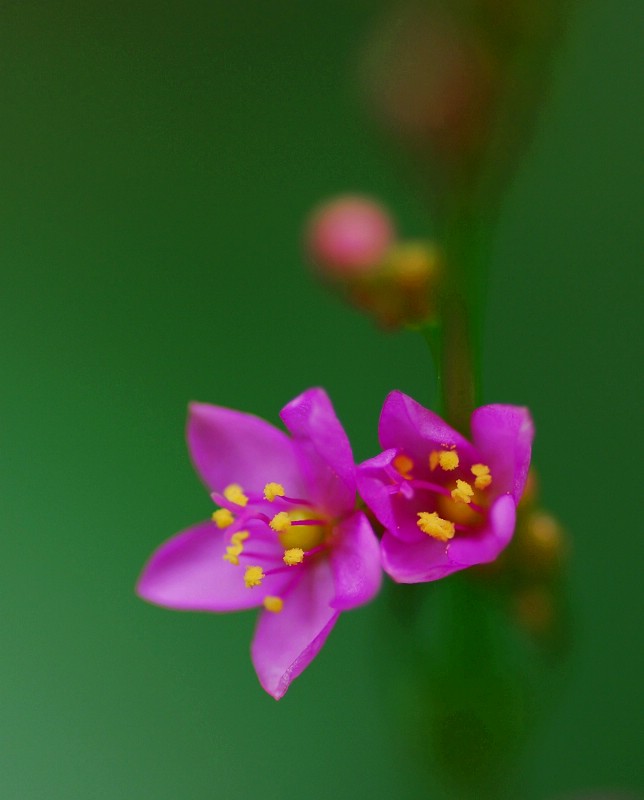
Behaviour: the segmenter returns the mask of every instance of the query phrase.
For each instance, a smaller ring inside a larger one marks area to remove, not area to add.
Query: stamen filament
[[[432,491],[445,496],[451,496],[450,490],[443,486],[429,482],[414,479],[409,483],[415,488],[425,489],[431,491]]]
[[[292,526],[323,526],[326,524],[326,520],[317,519],[305,519],[301,520],[292,520],[291,523]]]

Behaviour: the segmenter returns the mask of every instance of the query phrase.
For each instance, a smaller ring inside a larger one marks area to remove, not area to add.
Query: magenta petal
[[[357,477],[358,489],[361,497],[383,526],[389,529],[395,529],[397,524],[392,501],[394,495],[386,491],[387,485],[392,485],[392,481],[386,472],[386,468],[390,466],[397,453],[396,449],[390,449],[364,462],[357,467]]]
[[[386,472],[396,455],[396,450],[390,449],[360,464],[357,469],[358,488],[361,497],[379,521],[389,532],[406,541],[414,542],[424,538],[425,534],[420,534],[417,524],[417,512],[432,510],[421,493],[410,499],[398,492],[392,493],[387,490],[393,485],[391,477]]]
[[[382,574],[379,543],[365,515],[358,511],[335,528],[336,542],[331,555],[331,563],[335,588],[335,598],[332,602],[333,607],[340,610],[346,610],[367,603],[378,593],[381,583]]]
[[[389,394],[384,403],[379,422],[379,436],[382,447],[399,449],[416,461],[425,461],[431,449],[443,447],[456,447],[462,456],[471,460],[476,459],[476,454],[472,446],[468,441],[433,412],[425,408],[410,397],[399,391],[394,391]]]
[[[221,492],[226,485],[237,482],[246,491],[261,493],[267,482],[280,482],[291,496],[299,496],[304,488],[293,445],[287,435],[267,422],[253,415],[221,407],[193,402],[190,406],[187,434],[189,448],[196,470],[210,489]]]
[[[175,536],[160,546],[152,556],[145,567],[137,585],[137,593],[144,599],[155,604],[180,610],[223,612],[246,609],[261,606],[265,595],[280,595],[293,577],[285,573],[265,577],[261,587],[247,588],[244,582],[244,565],[234,566],[222,559],[228,542],[227,537],[213,522],[207,521],[199,524]]]
[[[465,567],[495,560],[500,553],[509,543],[514,533],[516,518],[516,508],[514,500],[511,495],[503,495],[494,502],[489,512],[486,528],[482,531],[469,534],[457,534],[449,546],[449,556],[451,560]]]
[[[516,503],[520,500],[525,484],[530,464],[532,442],[534,435],[534,427],[528,408],[505,405],[488,405],[475,410],[471,419],[471,425],[474,443],[486,463],[490,468],[493,479],[492,486],[494,493],[511,493]]]
[[[264,611],[260,617],[251,648],[252,659],[262,687],[276,699],[280,699],[286,692],[290,684],[309,664],[320,650],[340,613],[329,605],[334,598],[334,587],[330,564],[324,559],[303,568],[305,572],[291,591],[285,595],[283,610],[278,613]]]
[[[422,540],[414,543],[404,542],[386,531],[381,541],[382,562],[384,570],[398,583],[416,583],[437,580],[463,567],[452,563],[447,554],[447,548],[445,544],[427,536]]]
[[[350,443],[326,393],[321,389],[314,388],[303,393],[285,406],[280,415],[293,438],[293,443],[299,458],[299,465],[308,487],[307,497],[316,505],[335,516],[353,508],[356,488],[354,463]]]

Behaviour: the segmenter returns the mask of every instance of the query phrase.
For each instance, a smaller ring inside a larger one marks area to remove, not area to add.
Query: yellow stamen
[[[447,471],[451,471],[455,469],[459,466],[459,458],[457,452],[454,450],[443,450],[438,455],[438,462],[443,470]]]
[[[456,482],[456,487],[451,491],[451,496],[454,501],[468,504],[471,503],[474,492],[472,486],[465,481],[458,479]]]
[[[248,497],[244,493],[241,486],[238,484],[230,484],[224,489],[223,494],[228,501],[234,503],[243,507],[247,505],[248,501]]]
[[[431,470],[434,471],[439,464],[439,460],[440,452],[438,451],[432,451],[429,456],[429,465]]]
[[[283,558],[284,563],[289,566],[296,565],[302,563],[304,556],[304,551],[300,548],[295,547],[285,550]]]
[[[275,596],[266,596],[263,601],[264,608],[269,611],[275,613],[281,612],[284,604],[282,598]]]
[[[471,471],[475,477],[474,485],[476,489],[482,490],[488,487],[492,482],[492,478],[489,467],[483,464],[475,464],[471,467]]]
[[[267,483],[264,489],[264,498],[270,502],[273,502],[276,496],[280,496],[281,497],[285,495],[285,489],[280,483],[271,482]]]
[[[250,535],[248,531],[239,531],[232,534],[231,537],[231,542],[235,545],[242,545],[242,543],[248,539]]]
[[[222,556],[223,560],[227,561],[233,565],[238,566],[239,564],[239,556],[243,551],[243,544],[235,544],[231,545],[226,548],[226,553]]]
[[[414,466],[413,460],[409,457],[403,454],[398,454],[393,460],[392,464],[395,470],[406,480],[411,480],[412,478],[411,470]]]
[[[260,585],[265,576],[263,569],[259,566],[252,566],[247,568],[244,577],[245,584],[248,589]]]
[[[223,529],[231,525],[234,521],[234,517],[228,509],[224,508],[220,508],[213,512],[211,518],[216,524],[218,528]]]
[[[291,524],[291,520],[287,512],[279,512],[274,516],[270,522],[270,526],[274,531],[278,533],[282,533],[286,531],[290,528]]]
[[[440,541],[445,542],[453,538],[455,534],[455,527],[453,523],[440,517],[436,512],[419,512],[417,524],[421,531]]]

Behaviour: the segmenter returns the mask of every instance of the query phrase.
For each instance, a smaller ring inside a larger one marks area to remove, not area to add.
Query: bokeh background
[[[347,190],[374,193],[390,203],[406,235],[426,233],[426,210],[359,111],[351,78],[357,46],[383,2],[371,0],[121,2],[4,0],[0,7],[1,167],[0,276],[2,603],[0,795],[7,800],[153,798],[414,798],[442,796],[404,751],[381,689],[399,678],[387,665],[387,643],[378,642],[378,605],[344,615],[321,655],[278,704],[260,690],[247,655],[254,614],[220,616],[175,613],[145,605],[132,590],[142,563],[164,538],[211,513],[210,501],[191,469],[183,439],[186,404],[191,398],[237,407],[276,421],[279,407],[309,385],[325,385],[361,459],[376,452],[376,421],[383,398],[394,387],[428,401],[431,370],[422,343],[409,333],[384,334],[312,282],[301,260],[301,220],[321,198]],[[524,797],[539,799],[600,787],[644,790],[642,601],[641,400],[640,329],[644,122],[641,48],[644,20],[641,0],[586,0],[577,5],[534,140],[507,197],[497,237],[486,324],[485,400],[530,404],[539,429],[535,457],[542,476],[544,503],[563,520],[574,538],[570,588],[575,640],[549,714],[532,736],[520,769]]]

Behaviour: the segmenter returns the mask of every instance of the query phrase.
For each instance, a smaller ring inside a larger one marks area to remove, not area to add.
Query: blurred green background
[[[348,190],[376,193],[392,206],[406,235],[425,233],[425,210],[375,137],[370,138],[350,86],[356,47],[382,4],[372,0],[120,2],[4,2],[0,5],[1,171],[0,273],[2,597],[0,796],[13,800],[88,798],[441,798],[412,762],[381,698],[382,681],[397,682],[378,637],[378,605],[344,615],[321,655],[278,705],[260,690],[247,655],[254,614],[220,616],[174,613],[146,605],[132,591],[142,563],[164,538],[211,513],[211,502],[191,470],[183,439],[186,404],[191,398],[236,407],[276,420],[280,406],[309,385],[326,386],[361,458],[375,454],[378,408],[392,387],[428,401],[430,368],[422,344],[411,334],[385,335],[310,281],[300,255],[301,223],[310,207],[328,195]],[[537,134],[504,206],[491,279],[485,345],[485,400],[530,404],[538,427],[536,453],[545,504],[563,520],[575,539],[570,588],[576,639],[552,713],[532,735],[521,769],[524,797],[544,798],[597,786],[644,790],[642,594],[644,543],[640,484],[641,354],[636,345],[640,322],[643,177],[642,41],[644,17],[640,0],[587,0],[578,5]]]

